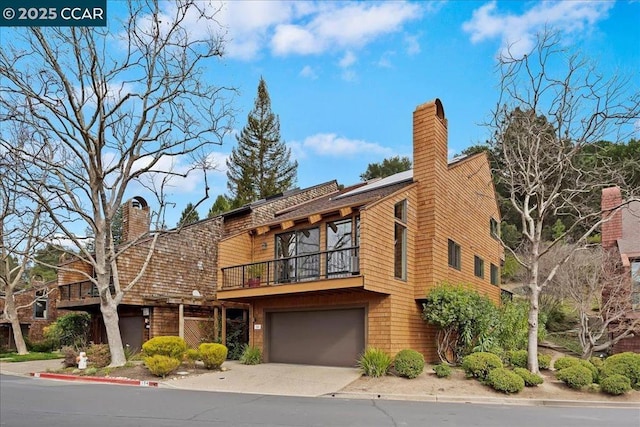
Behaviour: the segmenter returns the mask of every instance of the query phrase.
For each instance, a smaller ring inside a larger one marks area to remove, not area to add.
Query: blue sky
[[[496,56],[511,42],[518,51],[527,52],[537,32],[548,26],[560,32],[563,43],[596,61],[600,72],[608,76],[618,73],[633,74],[634,92],[640,90],[640,0],[628,1],[571,1],[555,2],[519,1],[341,2],[265,1],[235,1],[223,3],[217,17],[227,36],[225,59],[207,64],[207,74],[214,84],[237,87],[235,133],[244,126],[255,99],[258,82],[261,76],[266,80],[274,111],[280,118],[281,134],[299,163],[297,187],[306,187],[334,179],[345,185],[356,183],[368,164],[395,155],[412,156],[412,113],[416,106],[437,97],[442,100],[449,123],[449,149],[451,155],[488,139],[488,130],[481,125],[488,117],[497,99]],[[199,200],[203,193],[203,180],[197,175],[175,182],[169,197],[176,207],[167,214],[167,226],[174,226],[187,202]],[[220,167],[209,175],[210,199],[201,206],[199,215],[203,218],[218,194],[227,193],[225,161],[236,141],[233,134],[211,153]],[[108,16],[112,19],[122,10],[116,1],[108,0]],[[137,195],[141,188],[129,188],[128,197]],[[113,21],[108,30],[119,31],[120,27]]]
[[[449,123],[450,155],[487,139],[488,131],[483,125],[497,99],[496,55],[509,43],[516,43],[516,49],[527,51],[535,34],[547,25],[561,31],[563,43],[582,52],[597,62],[600,71],[608,75],[618,72],[635,74],[635,91],[639,89],[640,51],[640,2],[587,1],[545,2],[484,1],[337,3],[252,1],[228,3],[222,10],[221,22],[228,27],[227,58],[212,70],[211,78],[238,87],[236,128],[241,129],[253,104],[260,75],[265,78],[271,97],[273,111],[280,116],[281,134],[299,163],[298,186],[305,187],[333,179],[345,185],[356,183],[368,164],[395,155],[412,156],[412,112],[417,105],[437,97],[442,100]],[[213,196],[226,192],[224,159],[236,141],[231,136],[219,149],[221,172],[213,174]],[[179,212],[190,198],[183,193],[175,208]],[[210,202],[201,208],[201,216],[206,215]]]

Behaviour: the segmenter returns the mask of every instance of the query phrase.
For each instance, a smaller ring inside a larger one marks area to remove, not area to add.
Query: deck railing
[[[222,268],[223,277],[222,284],[222,289],[276,285],[345,277],[359,274],[359,246],[341,249],[317,252],[302,255]]]

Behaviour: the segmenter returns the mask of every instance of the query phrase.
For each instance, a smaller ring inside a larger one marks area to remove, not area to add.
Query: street
[[[637,427],[640,423],[640,409],[594,408],[571,408],[437,403],[381,400],[356,400],[332,398],[304,398],[242,394],[205,392],[93,384],[82,384],[0,375],[0,426],[13,427],[31,427],[40,425],[49,427],[160,426],[401,426],[576,426],[583,427],[596,426]]]

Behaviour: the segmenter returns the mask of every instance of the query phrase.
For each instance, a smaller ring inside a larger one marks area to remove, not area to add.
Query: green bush
[[[227,357],[228,351],[227,347],[222,344],[216,343],[202,343],[199,347],[199,352],[202,360],[206,369],[219,369]]]
[[[525,386],[529,387],[536,386],[544,382],[543,378],[539,375],[535,374],[524,368],[516,367],[513,372],[520,376],[524,380]]]
[[[558,371],[556,374],[557,379],[564,382],[568,386],[573,389],[579,389],[593,383],[593,379],[591,371],[586,367],[579,364],[575,364],[575,365],[567,367]]]
[[[592,375],[592,380],[594,383],[598,383],[600,374],[599,369],[595,367],[592,363],[586,360],[580,359],[579,362],[580,365],[590,370]]]
[[[517,374],[505,368],[499,367],[489,372],[486,380],[487,384],[497,391],[503,392],[508,394],[511,393],[516,393],[522,390],[525,385],[525,380]]]
[[[76,360],[78,354],[77,350],[73,347],[69,346],[66,346],[61,349],[64,359],[62,363],[64,367],[74,367],[77,365]]]
[[[164,355],[158,354],[154,354],[156,355],[145,357],[144,360],[145,365],[152,374],[164,378],[168,374],[174,371],[180,366],[181,362],[180,360],[175,358]]]
[[[195,367],[196,361],[197,361],[201,359],[199,351],[196,349],[187,349],[187,350],[184,355],[184,360],[188,362],[194,367]]]
[[[144,355],[147,357],[157,355],[164,355],[175,359],[182,360],[187,349],[187,345],[183,338],[176,336],[159,336],[151,339],[144,343],[142,347]]]
[[[372,347],[368,347],[358,360],[357,365],[365,376],[376,377],[381,377],[386,375],[389,370],[392,363],[392,358],[382,350]]]
[[[502,368],[503,366],[501,359],[497,356],[493,354],[484,352],[477,352],[469,355],[463,358],[462,367],[468,377],[475,377],[482,381],[486,380],[491,370],[498,368]]]
[[[246,365],[256,365],[262,363],[262,356],[260,348],[252,346],[245,345],[243,349],[242,355],[240,357],[240,362]]]
[[[601,369],[604,365],[604,359],[600,357],[596,356],[593,356],[589,358],[589,362],[595,366],[596,368]]]
[[[425,363],[424,356],[420,353],[411,349],[404,349],[397,353],[394,360],[394,370],[401,376],[411,379],[415,378],[423,372]]]
[[[508,360],[511,366],[516,367],[522,368],[526,368],[528,363],[528,354],[527,350],[514,350],[516,351],[511,351],[507,353]]]
[[[546,370],[550,369],[551,363],[551,359],[552,359],[551,355],[543,354],[538,353],[538,359],[539,369]]]
[[[613,375],[618,374],[625,376],[630,379],[631,387],[637,390],[640,390],[640,354],[630,352],[626,352],[613,355],[605,359],[601,372],[601,379],[607,378]]]
[[[433,369],[437,377],[441,378],[445,378],[450,376],[452,371],[451,372],[451,368],[448,364],[444,363],[440,363],[440,364],[434,366]]]
[[[26,337],[24,337],[25,343],[29,352],[47,353],[55,350],[58,346],[58,341],[50,339],[45,339],[41,341],[37,341],[33,342],[29,341]]]
[[[111,357],[109,348],[108,344],[91,344],[86,350],[86,354],[88,361],[88,365],[98,368],[102,368],[108,366],[110,363]]]
[[[564,356],[559,358],[554,362],[554,369],[558,371],[569,367],[579,365],[581,360],[576,357],[570,356]]]
[[[89,337],[91,316],[87,313],[81,312],[72,312],[59,317],[56,322],[45,329],[45,338],[53,342],[58,346],[71,346],[77,349],[86,347]]]
[[[620,374],[614,374],[605,378],[601,381],[600,386],[602,391],[608,394],[615,395],[620,395],[632,390],[630,378]]]

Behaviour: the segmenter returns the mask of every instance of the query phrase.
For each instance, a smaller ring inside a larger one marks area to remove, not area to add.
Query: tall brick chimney
[[[128,242],[136,239],[148,233],[150,224],[150,209],[146,201],[141,197],[137,196],[129,200],[122,205],[122,242]]]
[[[447,235],[442,226],[446,221],[442,219],[446,215],[447,193],[448,149],[447,142],[448,137],[447,122],[442,104],[439,98],[418,106],[413,114],[413,180],[418,183],[417,192],[417,210],[418,232],[416,236],[416,289],[420,298],[424,297],[423,289],[446,277],[447,271]]]
[[[621,190],[618,186],[602,189],[601,207],[603,220],[607,220],[601,225],[601,240],[603,249],[608,249],[616,246],[618,239],[622,237],[622,211],[618,209],[615,213],[606,212],[617,207],[622,204]]]

